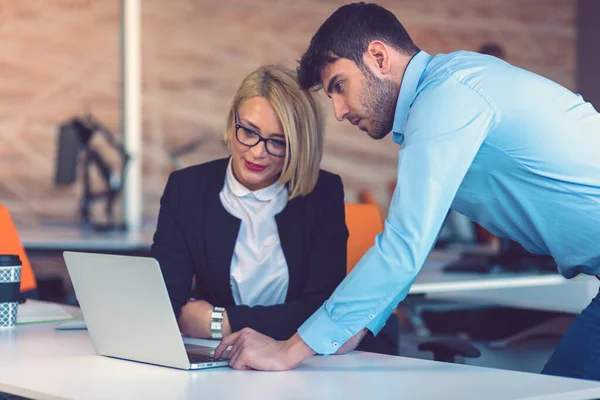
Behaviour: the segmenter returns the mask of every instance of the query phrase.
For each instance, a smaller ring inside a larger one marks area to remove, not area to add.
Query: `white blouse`
[[[237,305],[243,305],[254,306],[258,305],[267,306],[285,303],[289,280],[289,274],[287,264],[281,246],[275,219],[275,215],[282,211],[286,206],[288,198],[288,189],[284,186],[279,186],[277,182],[270,186],[256,191],[251,191],[242,185],[234,176],[230,159],[227,169],[224,187],[220,193],[220,199],[223,206],[230,214],[241,220],[240,229],[234,249],[230,270],[230,281],[233,297]]]

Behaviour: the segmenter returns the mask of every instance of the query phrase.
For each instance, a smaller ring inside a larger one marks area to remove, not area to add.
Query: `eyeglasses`
[[[252,129],[239,123],[239,117],[237,111],[235,114],[235,120],[236,138],[238,142],[250,148],[255,146],[264,141],[267,153],[276,157],[284,157],[286,154],[287,147],[285,139],[275,138],[264,138],[259,133]]]

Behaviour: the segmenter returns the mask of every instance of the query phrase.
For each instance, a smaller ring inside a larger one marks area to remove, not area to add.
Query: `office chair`
[[[478,358],[481,354],[479,349],[467,341],[456,339],[438,339],[424,342],[419,344],[418,349],[422,351],[432,351],[434,361],[451,362],[455,362],[457,356],[472,358]]]
[[[349,233],[347,252],[347,274],[351,271],[369,248],[373,246],[376,235],[383,230],[383,224],[379,208],[373,204],[346,204],[345,208],[346,218],[346,223]]]
[[[5,254],[13,254],[18,255],[22,263],[20,289],[22,297],[37,297],[37,282],[35,277],[28,257],[22,244],[15,226],[12,220],[9,212],[4,206],[0,205],[0,253]]]
[[[347,274],[349,274],[368,249],[373,246],[376,235],[383,230],[383,224],[378,206],[374,204],[346,204],[345,209],[346,223],[349,233],[347,248]],[[376,339],[370,336],[363,339],[358,349],[365,351],[396,355],[398,354],[398,339],[399,335],[398,320],[395,314],[392,314]]]
[[[83,165],[83,189],[80,204],[80,215],[84,229],[91,229],[99,231],[128,230],[124,223],[119,223],[115,220],[114,211],[116,201],[123,191],[125,186],[127,167],[131,157],[127,152],[124,146],[111,131],[92,115],[88,114],[82,117],[75,117],[61,124],[59,128],[55,176],[54,180],[56,186],[72,185],[77,179],[77,172],[80,159]],[[120,163],[120,172],[116,172],[99,147],[93,143],[93,137],[101,137],[111,150],[116,153]],[[106,223],[94,222],[90,206],[98,200],[105,200],[105,215]],[[92,171],[95,167],[103,187],[99,190],[92,188]]]

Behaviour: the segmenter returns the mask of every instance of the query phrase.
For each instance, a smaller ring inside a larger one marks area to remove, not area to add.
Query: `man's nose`
[[[334,114],[337,120],[340,121],[346,120],[349,114],[349,109],[344,99],[339,96],[336,96],[332,98],[332,99],[334,111]]]

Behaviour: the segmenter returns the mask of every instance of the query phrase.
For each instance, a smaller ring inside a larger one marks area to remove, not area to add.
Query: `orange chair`
[[[349,273],[370,247],[373,246],[376,235],[383,230],[383,224],[379,208],[373,204],[346,204],[345,208],[346,218],[346,223],[349,233],[347,252],[347,273]]]
[[[19,236],[13,222],[7,209],[0,205],[0,254],[15,254],[19,256],[22,263],[21,281],[20,288],[21,293],[33,291],[37,289],[37,283],[30,264],[29,260],[20,240]]]
[[[346,204],[345,208],[346,218],[346,223],[349,233],[347,252],[347,273],[350,273],[355,266],[369,248],[373,246],[376,235],[383,231],[383,223],[378,205],[370,204]],[[369,344],[361,343],[367,347],[359,348],[359,350],[370,351],[387,354],[398,355],[398,339],[399,335],[398,328],[398,320],[396,314],[396,310],[394,310],[394,314],[389,318],[379,335],[381,338]]]

